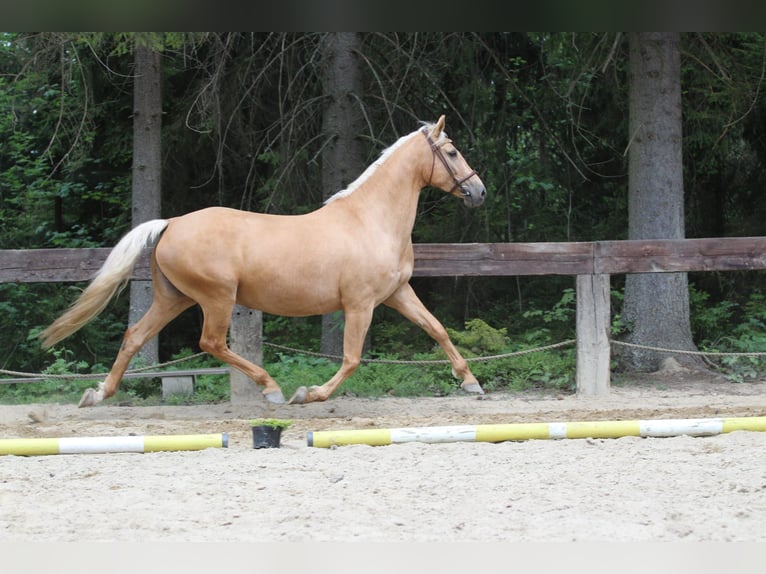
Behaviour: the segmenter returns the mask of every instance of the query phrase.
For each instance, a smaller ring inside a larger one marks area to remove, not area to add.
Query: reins
[[[458,179],[454,171],[449,164],[443,154],[441,149],[441,145],[437,144],[430,136],[426,127],[421,131],[426,139],[432,150],[434,157],[432,161],[432,166],[431,173],[429,177],[429,183],[431,182],[433,175],[435,164],[435,157],[439,159],[452,179],[454,186],[447,192],[451,194],[456,190],[459,189],[463,195],[467,195],[461,185],[478,173],[473,169],[466,175],[462,178]],[[448,140],[444,143],[450,142]]]

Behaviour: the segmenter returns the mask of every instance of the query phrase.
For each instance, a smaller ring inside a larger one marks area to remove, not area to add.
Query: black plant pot
[[[253,444],[253,449],[266,448],[279,448],[280,446],[281,434],[283,429],[279,427],[265,426],[252,426]]]

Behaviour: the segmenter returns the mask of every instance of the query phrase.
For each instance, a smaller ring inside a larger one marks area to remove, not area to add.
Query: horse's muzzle
[[[472,208],[477,207],[483,204],[486,196],[486,190],[483,184],[482,185],[470,186],[464,184],[458,191],[463,199],[466,206]]]

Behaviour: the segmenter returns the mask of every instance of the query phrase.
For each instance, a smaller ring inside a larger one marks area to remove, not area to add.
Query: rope
[[[573,344],[577,341],[573,339],[563,342],[541,347],[496,355],[466,358],[466,362],[479,362],[503,359],[557,348]],[[406,360],[384,359],[362,358],[361,362],[367,364],[413,365],[418,366],[439,365],[450,364],[450,361],[446,359],[440,360]],[[300,354],[336,360],[342,360],[343,356],[325,354],[296,349],[277,344],[264,342],[265,345],[278,349]]]
[[[109,372],[84,374],[59,374],[37,373],[23,372],[0,369],[0,374],[10,376],[24,378],[37,378],[44,377],[48,379],[71,379],[86,380],[103,378]],[[157,369],[188,361],[202,356],[208,354],[205,352],[201,352],[196,354],[158,364],[127,370],[126,374],[138,373]]]
[[[71,379],[86,380],[103,378],[109,372],[84,374],[55,374],[23,372],[0,369],[0,374],[10,376],[22,378]],[[540,347],[490,356],[465,358],[466,362],[474,362],[498,360],[554,349],[573,344],[577,341],[573,339],[558,343]],[[450,360],[405,360],[362,358],[361,362],[367,364],[383,364],[421,366],[450,364]],[[263,342],[264,346],[268,346],[276,349],[298,354],[340,361],[344,358],[338,355],[324,354],[290,347],[273,343]],[[151,370],[155,371],[176,364],[200,357],[208,353],[201,352],[190,356],[154,365],[128,370],[126,374],[138,373]]]
[[[620,341],[611,340],[610,344],[621,346],[666,353],[710,357],[708,356],[729,357],[755,357],[766,356],[766,352],[728,352],[706,351],[696,351],[672,349],[637,344]]]
[[[610,340],[611,345],[628,347],[664,353],[713,357],[759,357],[766,356],[766,352],[732,352],[694,351],[674,349]],[[485,362],[506,359],[544,351],[552,350],[575,344],[577,339],[572,339],[549,345],[512,352],[487,356],[466,358],[466,362]],[[22,372],[0,369],[0,374],[8,376],[23,378],[69,379],[85,380],[102,378],[109,373],[71,374],[55,374]],[[362,358],[361,362],[365,364],[382,364],[420,366],[441,365],[450,364],[450,360],[405,360]],[[334,360],[342,362],[343,356],[313,352],[268,342],[263,342],[264,346],[292,353]],[[127,370],[126,373],[138,373],[152,370],[153,371],[198,358],[208,353],[200,352],[193,355],[154,365]]]

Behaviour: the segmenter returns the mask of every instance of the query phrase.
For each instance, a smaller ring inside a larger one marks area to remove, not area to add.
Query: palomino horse
[[[112,368],[98,388],[86,390],[78,406],[91,406],[114,394],[132,357],[175,316],[197,303],[205,314],[199,348],[237,369],[263,387],[262,391],[269,402],[284,403],[282,391],[273,378],[262,368],[233,353],[227,346],[226,337],[235,303],[276,315],[305,316],[344,310],[345,318],[343,363],[335,375],[321,386],[299,388],[289,402],[300,403],[326,400],[359,366],[365,336],[375,309],[381,303],[395,309],[426,331],[445,351],[464,391],[483,394],[482,388],[451,341],[444,327],[423,305],[409,284],[415,262],[411,238],[420,190],[430,184],[464,200],[465,205],[473,208],[482,204],[486,193],[483,183],[443,131],[445,119],[442,115],[436,124],[429,124],[403,137],[385,151],[349,187],[329,199],[320,209],[304,215],[280,216],[213,207],[166,220],[154,220],[139,225],[122,238],[78,300],[40,335],[46,348],[72,334],[97,315],[128,280],[143,248],[156,243],[151,259],[154,300],[149,310],[136,324],[128,328]]]

